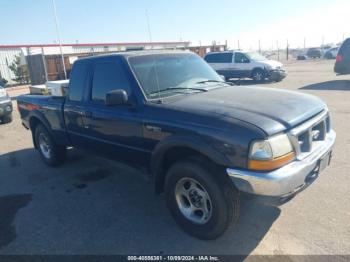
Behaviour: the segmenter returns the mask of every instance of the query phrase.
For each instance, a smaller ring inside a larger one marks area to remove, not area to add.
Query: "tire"
[[[263,70],[259,68],[255,69],[254,69],[252,73],[252,79],[257,82],[263,82],[265,79],[265,74],[264,70]]]
[[[41,157],[47,165],[52,166],[52,167],[60,165],[64,162],[66,155],[66,147],[59,145],[57,145],[54,141],[52,137],[47,130],[42,124],[38,124],[40,125],[37,125],[34,131],[34,135],[36,147]]]
[[[217,238],[223,234],[232,222],[237,222],[239,215],[239,193],[233,186],[229,178],[221,177],[219,168],[214,168],[204,167],[203,161],[190,159],[177,162],[171,166],[167,173],[165,184],[166,199],[168,207],[173,217],[183,230],[196,238],[208,240]],[[202,210],[192,211],[197,208]],[[207,197],[203,197],[205,192]],[[198,195],[200,197],[198,202]]]
[[[3,116],[1,120],[2,123],[4,124],[12,122],[13,118],[12,120],[12,114],[4,116]]]

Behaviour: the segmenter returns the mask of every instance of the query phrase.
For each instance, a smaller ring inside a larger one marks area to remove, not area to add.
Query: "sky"
[[[147,24],[146,9],[148,13],[152,41],[189,41],[194,45],[200,45],[210,44],[214,41],[222,44],[226,41],[231,49],[238,47],[248,49],[257,49],[260,41],[262,49],[271,49],[286,46],[287,38],[291,47],[303,47],[305,38],[306,46],[318,46],[323,43],[338,43],[345,37],[350,37],[350,0],[248,0],[242,1],[222,0],[95,0],[56,0],[60,34],[63,43],[122,42],[141,42],[150,41]],[[1,19],[0,30],[0,44],[45,44],[57,42],[52,4],[52,0],[0,0]]]

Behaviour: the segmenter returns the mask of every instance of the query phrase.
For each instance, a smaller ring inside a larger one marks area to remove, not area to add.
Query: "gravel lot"
[[[64,166],[55,169],[46,167],[33,148],[30,133],[22,127],[17,110],[14,114],[14,121],[10,124],[0,125],[0,254],[214,254],[274,254],[281,255],[304,254],[350,254],[350,180],[349,176],[350,164],[350,76],[336,76],[333,72],[333,61],[319,61],[290,62],[286,66],[289,76],[280,83],[265,84],[265,86],[294,90],[315,95],[327,102],[332,113],[333,125],[338,135],[331,166],[308,189],[286,204],[280,207],[263,206],[251,200],[243,200],[240,221],[236,227],[232,227],[219,239],[212,241],[201,241],[184,234],[175,223],[166,208],[164,196],[156,196],[153,192],[153,186],[147,177],[139,171],[118,163],[70,150],[68,160]],[[14,96],[26,90],[10,92]],[[249,81],[242,81],[243,84],[253,84]]]

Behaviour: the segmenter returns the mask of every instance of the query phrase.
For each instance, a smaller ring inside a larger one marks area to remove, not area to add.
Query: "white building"
[[[186,49],[190,46],[190,42],[145,42],[143,43],[96,43],[74,44],[62,44],[62,51],[64,55],[69,57],[72,63],[78,56],[89,54],[93,54],[113,52],[118,52],[132,50],[162,49]],[[10,84],[15,77],[13,73],[9,68],[9,67],[14,61],[17,55],[21,57],[21,61],[24,65],[26,61],[25,57],[29,55],[43,54],[43,56],[60,55],[60,48],[58,44],[40,44],[36,45],[0,45],[0,73],[1,77],[6,79]]]

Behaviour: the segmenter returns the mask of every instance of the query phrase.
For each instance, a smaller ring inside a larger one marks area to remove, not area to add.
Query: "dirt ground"
[[[287,62],[288,77],[281,82],[262,85],[274,88],[280,88],[313,94],[326,101],[331,112],[333,125],[337,134],[332,163],[310,187],[291,201],[280,207],[264,206],[251,200],[243,199],[240,219],[236,227],[232,227],[219,239],[212,241],[201,241],[184,234],[170,216],[165,204],[164,197],[154,195],[152,185],[148,178],[137,170],[119,163],[70,150],[67,162],[60,168],[49,168],[45,166],[33,148],[30,132],[22,127],[16,107],[15,96],[28,90],[26,89],[9,91],[14,98],[14,122],[0,126],[0,254],[209,254],[215,255],[232,254],[266,254],[289,255],[332,254],[336,255],[350,254],[350,181],[349,177],[350,173],[350,76],[336,76],[333,72],[333,61],[316,60]],[[240,83],[251,85],[249,80]]]

